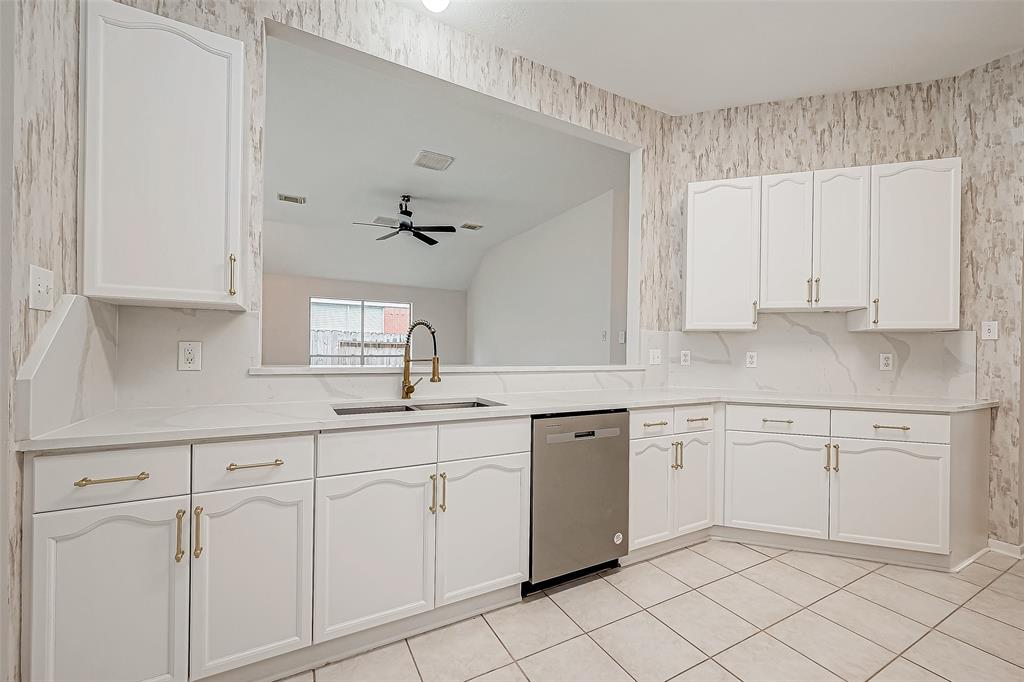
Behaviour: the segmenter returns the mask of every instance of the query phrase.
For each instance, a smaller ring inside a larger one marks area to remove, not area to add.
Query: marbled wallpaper
[[[269,19],[644,148],[644,171],[641,267],[641,328],[668,332],[681,330],[681,293],[686,182],[695,180],[956,155],[964,156],[962,325],[973,330],[981,319],[999,319],[1003,337],[997,342],[978,342],[978,391],[1001,399],[993,435],[991,536],[1020,544],[1020,359],[1022,226],[1024,222],[1024,148],[1024,52],[999,60],[958,77],[927,83],[741,107],[674,118],[625,99],[382,0],[127,0],[129,4],[243,40],[246,45],[249,119],[248,182],[249,257],[244,261],[250,311],[258,311],[260,302],[265,18]],[[15,176],[12,351],[7,370],[13,379],[47,315],[26,309],[28,265],[33,262],[54,270],[59,294],[77,291],[78,0],[16,0],[14,172]],[[16,456],[7,456],[3,464],[13,533],[7,553],[16,569],[20,550],[20,468]],[[17,650],[20,585],[15,573],[5,600],[0,634]],[[15,659],[0,674],[15,681],[20,677]],[[258,335],[247,342],[258,350]]]

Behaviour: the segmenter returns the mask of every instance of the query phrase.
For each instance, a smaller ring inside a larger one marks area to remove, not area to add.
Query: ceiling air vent
[[[376,216],[372,221],[373,224],[390,227],[398,227],[399,223],[397,219],[391,217],[381,216]]]
[[[469,223],[465,223],[460,226],[461,229],[464,229],[474,231],[481,230],[484,226],[481,224]]]
[[[427,150],[421,150],[414,161],[414,165],[419,167],[436,171],[443,171],[448,169],[454,161],[454,157]]]
[[[279,193],[277,195],[278,200],[284,202],[297,204],[301,205],[306,203],[306,197],[302,196]]]

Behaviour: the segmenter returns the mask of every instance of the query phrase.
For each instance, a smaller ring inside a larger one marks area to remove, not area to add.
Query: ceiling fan
[[[354,225],[363,225],[379,227],[384,227],[396,230],[388,234],[377,238],[378,241],[389,239],[403,232],[410,234],[430,246],[436,245],[438,241],[422,233],[431,232],[455,233],[457,229],[453,226],[432,225],[428,226],[414,226],[412,219],[413,214],[409,206],[411,195],[403,194],[399,206],[398,226],[386,225],[376,222],[371,223],[359,222],[353,222]]]

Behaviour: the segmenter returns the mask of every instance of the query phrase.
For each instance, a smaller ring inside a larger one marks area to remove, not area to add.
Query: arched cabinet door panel
[[[766,176],[761,177],[760,255],[760,286],[759,307],[763,310],[790,311],[805,311],[811,309],[813,304],[812,257],[813,172],[800,172]]]
[[[32,520],[31,668],[24,679],[45,681],[80,682],[184,682],[188,679],[190,547],[189,496],[174,497],[36,514]]]
[[[674,534],[679,535],[710,527],[713,523],[714,477],[714,459],[712,443],[713,432],[711,430],[679,437],[678,467],[674,472]]]
[[[84,295],[116,302],[242,310],[243,212],[244,46],[241,41],[111,1],[91,0],[83,4],[83,93],[82,166]]]
[[[630,508],[629,519],[630,550],[653,544],[673,537],[675,533],[674,515],[675,471],[673,467],[677,437],[672,436],[630,440],[629,493]]]

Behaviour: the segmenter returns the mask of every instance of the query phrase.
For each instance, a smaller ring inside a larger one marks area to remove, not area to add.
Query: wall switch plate
[[[999,338],[998,321],[985,321],[981,323],[981,340],[995,340]]]
[[[52,271],[30,264],[29,299],[29,309],[48,311],[53,311],[54,277]]]
[[[747,351],[745,357],[745,368],[756,368],[758,360],[757,357],[757,352]]]
[[[893,354],[889,353],[881,353],[879,356],[879,370],[884,371],[893,371],[894,365]]]
[[[691,351],[687,350],[681,350],[680,353],[680,365],[684,367],[689,367],[691,364]]]
[[[621,344],[625,344],[626,340],[626,334],[625,330],[620,330],[618,334],[618,343]]]
[[[197,341],[179,341],[178,346],[178,365],[177,369],[180,371],[200,371],[202,368],[202,343]]]
[[[649,349],[649,365],[660,365],[662,361],[661,358],[661,349]]]

